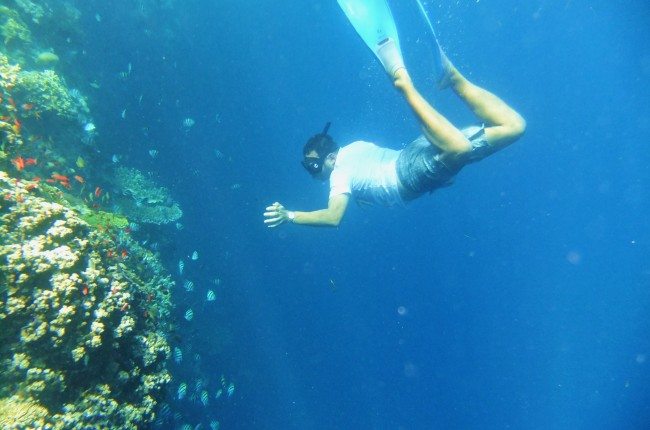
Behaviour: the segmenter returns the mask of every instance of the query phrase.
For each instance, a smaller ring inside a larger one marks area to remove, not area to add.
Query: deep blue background
[[[201,353],[202,363],[179,374],[226,375],[238,385],[233,397],[204,409],[180,404],[194,413],[192,424],[215,415],[226,429],[641,429],[650,428],[650,316],[650,192],[650,8],[645,1],[537,1],[427,2],[444,47],[460,70],[513,105],[528,119],[527,135],[513,146],[461,172],[454,185],[399,210],[351,206],[338,230],[285,226],[271,231],[262,224],[263,208],[277,199],[290,209],[311,210],[325,206],[328,188],[310,179],[299,164],[303,142],[332,120],[331,134],[342,144],[361,138],[398,149],[419,134],[417,122],[335,3],[327,1],[182,1],[172,9],[134,8],[132,1],[89,1],[83,4],[87,54],[79,65],[102,84],[91,103],[100,134],[99,149],[107,163],[113,153],[124,155],[122,163],[154,172],[160,183],[170,187],[184,209],[183,231],[164,230],[165,258],[171,270],[195,248],[202,258],[186,269],[198,287],[194,296],[177,291],[179,314],[202,298],[216,276],[222,279],[215,308],[202,308],[191,323],[179,322],[183,348]],[[391,1],[407,63],[420,90],[460,127],[473,121],[466,109],[451,95],[433,90],[425,32],[411,1]],[[184,117],[194,118],[197,124],[187,132],[180,126]],[[131,62],[134,70],[126,81],[116,77]],[[156,160],[146,154],[151,147],[161,150]]]

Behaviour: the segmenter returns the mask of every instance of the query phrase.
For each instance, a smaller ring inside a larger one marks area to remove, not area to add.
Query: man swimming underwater
[[[396,49],[392,58],[383,58],[378,54],[387,71],[393,79],[394,86],[403,96],[422,126],[424,134],[399,151],[380,147],[370,142],[356,141],[340,148],[328,134],[329,122],[322,132],[310,138],[304,147],[302,164],[313,178],[331,182],[327,208],[310,212],[288,210],[278,202],[266,207],[264,223],[269,227],[275,227],[287,222],[311,226],[339,226],[351,197],[359,202],[389,206],[400,205],[447,185],[465,165],[478,161],[506,147],[523,135],[526,125],[522,116],[495,95],[472,83],[457,70],[438,46],[440,69],[437,78],[439,88],[450,88],[468,106],[484,125],[458,129],[423,98],[415,87]]]

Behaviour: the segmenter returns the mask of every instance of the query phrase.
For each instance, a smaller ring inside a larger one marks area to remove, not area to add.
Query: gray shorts
[[[398,157],[396,165],[397,173],[401,185],[400,192],[401,196],[404,201],[412,200],[428,192],[450,185],[454,176],[466,165],[483,159],[497,150],[489,145],[485,137],[484,126],[470,126],[461,131],[467,137],[473,147],[470,151],[456,156],[444,153],[437,147],[429,142],[424,136],[420,136],[404,148]]]

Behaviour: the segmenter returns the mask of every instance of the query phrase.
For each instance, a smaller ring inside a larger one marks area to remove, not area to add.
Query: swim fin
[[[430,29],[433,40],[434,48],[438,50],[438,55],[434,55],[434,62],[435,78],[438,88],[441,89],[447,88],[450,84],[452,64],[444,52],[438,41],[435,31],[421,0],[416,0],[420,11],[425,21]]]
[[[338,0],[339,5],[345,13],[348,19],[359,35],[379,59],[387,73],[392,77],[399,68],[403,68],[404,64],[399,43],[399,38],[392,14],[386,0]]]

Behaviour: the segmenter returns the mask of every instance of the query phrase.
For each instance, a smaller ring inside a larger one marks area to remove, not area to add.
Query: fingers
[[[264,214],[263,214],[265,218],[264,223],[270,228],[276,227],[280,225],[285,221],[284,213],[284,207],[278,202],[276,202],[271,205],[266,207]]]

